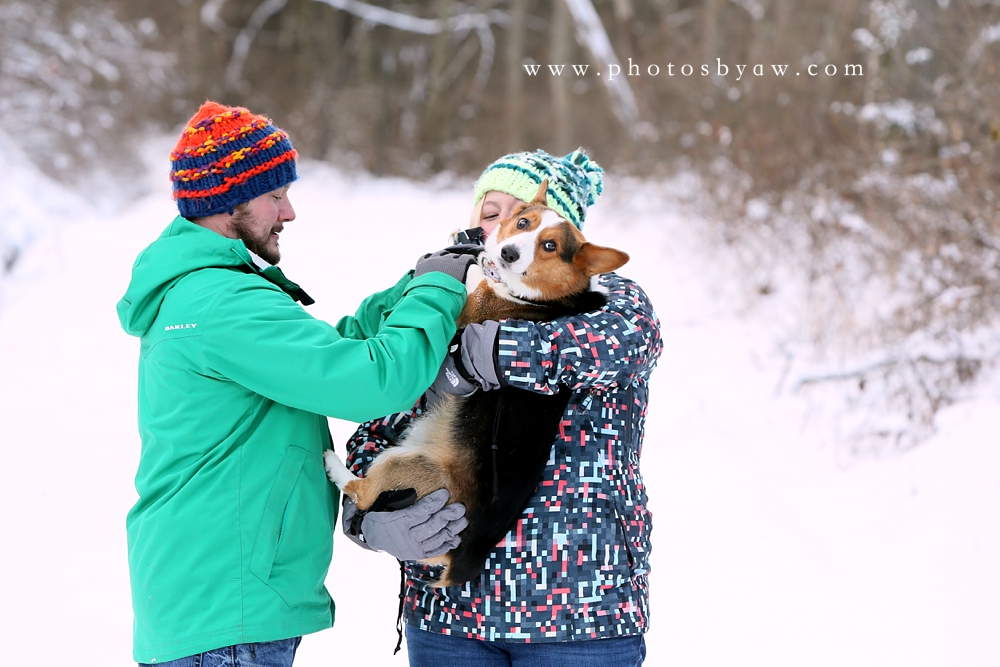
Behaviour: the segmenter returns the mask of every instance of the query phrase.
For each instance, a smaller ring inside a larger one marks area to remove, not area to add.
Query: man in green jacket
[[[273,667],[291,666],[301,635],[332,627],[335,607],[324,584],[331,558],[338,497],[324,472],[322,451],[332,447],[326,415],[359,422],[409,408],[436,377],[465,299],[464,276],[472,257],[444,252],[422,258],[394,287],[365,299],[355,315],[332,325],[312,317],[301,307],[313,301],[277,269],[279,235],[294,216],[287,189],[296,176],[295,153],[285,133],[247,110],[206,102],[186,127],[171,157],[174,194],[181,215],[136,259],[129,288],[117,307],[123,329],[140,338],[138,413],[142,450],[135,483],[140,498],[126,517],[134,619],[134,659],[144,665],[249,664]],[[405,558],[438,556],[454,547],[465,522],[461,505],[446,505],[447,491],[439,491],[409,508],[384,514],[366,535],[371,546]]]

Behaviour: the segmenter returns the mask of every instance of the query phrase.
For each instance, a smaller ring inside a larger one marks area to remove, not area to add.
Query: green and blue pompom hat
[[[548,179],[547,205],[578,228],[582,229],[587,209],[596,202],[603,191],[603,170],[584,153],[581,148],[563,157],[556,157],[542,150],[509,154],[492,163],[479,178],[474,188],[474,204],[478,204],[488,191],[504,192],[526,202],[533,200],[543,179]]]

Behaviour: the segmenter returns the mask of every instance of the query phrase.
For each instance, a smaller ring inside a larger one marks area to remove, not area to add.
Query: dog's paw
[[[332,449],[325,451],[323,455],[324,461],[324,467],[330,481],[334,483],[343,490],[347,484],[360,478],[352,474]]]
[[[479,264],[473,264],[468,269],[465,282],[467,293],[471,295],[479,286],[482,282],[486,280],[485,274]]]
[[[324,467],[328,477],[331,481],[336,482],[340,476],[343,468],[345,467],[339,458],[332,449],[330,450],[326,450],[323,455],[324,461]]]

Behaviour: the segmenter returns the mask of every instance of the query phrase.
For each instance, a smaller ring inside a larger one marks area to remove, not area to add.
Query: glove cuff
[[[356,505],[352,502],[348,496],[344,495],[342,503],[343,505],[343,514],[342,519],[343,531],[350,541],[367,550],[375,550],[367,541],[362,532],[362,523],[366,513],[357,510]]]
[[[467,382],[473,385],[474,387],[479,385],[474,373],[472,373],[467,369],[463,360],[463,332],[459,331],[455,335],[448,349],[448,353],[454,365],[455,371]]]
[[[502,375],[498,369],[498,344],[499,322],[492,320],[488,320],[480,324],[471,324],[466,327],[462,334],[461,352],[462,364],[468,372],[474,376],[476,382],[485,390],[491,390],[507,386],[506,382],[501,380]]]
[[[362,531],[362,524],[366,514],[366,512],[361,511],[357,511],[351,519],[347,527],[347,531],[349,535],[354,536],[361,540],[363,542],[367,542]]]

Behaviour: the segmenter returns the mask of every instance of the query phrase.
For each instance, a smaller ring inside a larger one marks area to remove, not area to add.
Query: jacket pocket
[[[616,503],[615,506],[615,515],[617,524],[617,528],[620,535],[620,544],[623,544],[625,549],[628,561],[628,566],[631,573],[635,566],[635,557],[630,542],[624,521]]]
[[[311,604],[329,604],[329,599],[323,584],[331,562],[335,502],[321,464],[317,458],[303,449],[293,446],[287,448],[276,474],[263,514],[250,559],[250,572],[276,592],[289,607]]]

